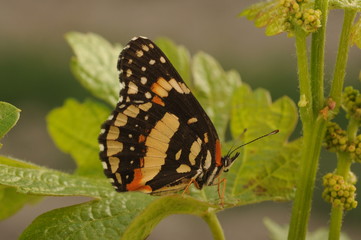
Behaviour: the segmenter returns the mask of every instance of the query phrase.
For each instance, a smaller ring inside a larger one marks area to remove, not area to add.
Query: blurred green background
[[[239,0],[209,1],[205,0],[191,1],[171,1],[167,0],[113,1],[78,0],[70,1],[24,1],[16,0],[10,1],[0,0],[0,100],[13,104],[22,110],[20,121],[12,131],[2,140],[3,146],[0,153],[71,173],[75,166],[70,157],[57,150],[48,135],[45,123],[45,116],[52,108],[60,106],[66,98],[71,97],[82,100],[90,96],[70,74],[69,61],[72,53],[64,38],[64,34],[69,31],[94,32],[101,35],[110,41],[125,44],[134,36],[143,35],[152,39],[162,36],[168,37],[189,49],[192,54],[200,50],[207,52],[216,58],[226,70],[235,69],[240,72],[243,81],[255,88],[263,87],[270,90],[273,100],[288,94],[296,103],[298,99],[296,60],[293,38],[287,38],[285,34],[266,38],[263,29],[254,28],[253,23],[236,16],[242,9],[257,1]],[[255,205],[231,209],[219,214],[227,239],[267,239],[267,232],[262,222],[263,217],[267,216],[282,224],[288,223],[292,203],[264,203]],[[39,204],[27,206],[20,212],[0,224],[1,239],[16,239],[24,228],[39,214],[52,209],[89,200],[81,197],[67,198],[47,198]],[[171,216],[161,222],[148,239],[211,239],[211,235],[205,223],[193,216]],[[330,89],[330,83],[342,19],[342,11],[332,11],[329,17],[329,27],[327,31],[328,43],[326,51],[326,88]],[[318,183],[315,195],[314,207],[311,216],[310,229],[314,230],[328,223],[329,207],[320,199],[321,187]],[[350,54],[346,84],[360,88],[358,79],[361,59],[360,49],[353,47]],[[344,230],[354,239],[360,236],[361,210],[348,212],[345,218]],[[318,180],[319,182],[323,174],[333,169],[336,163],[333,154],[323,153]],[[300,126],[293,136],[297,137],[300,133]],[[360,173],[360,168],[355,168],[356,175]]]

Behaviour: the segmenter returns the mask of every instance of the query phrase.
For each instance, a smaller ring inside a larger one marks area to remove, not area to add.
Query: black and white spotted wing
[[[117,66],[120,73],[120,82],[122,86],[119,102],[107,121],[104,122],[99,138],[100,150],[100,155],[106,175],[118,191],[138,191],[161,194],[165,192],[173,192],[181,190],[193,183],[200,189],[204,185],[211,185],[224,166],[220,145],[216,131],[208,116],[163,52],[150,39],[139,37],[131,40],[121,53]]]

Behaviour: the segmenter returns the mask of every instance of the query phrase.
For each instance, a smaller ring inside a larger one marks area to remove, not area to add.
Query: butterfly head
[[[231,149],[227,154],[226,156],[222,157],[223,169],[224,172],[228,172],[233,163],[238,157],[240,154],[240,152],[236,152],[233,156]]]

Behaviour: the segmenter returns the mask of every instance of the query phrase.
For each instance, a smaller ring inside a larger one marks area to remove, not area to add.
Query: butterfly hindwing
[[[140,37],[132,39],[121,53],[117,66],[120,73],[120,81],[122,85],[119,102],[107,121],[102,125],[102,129],[99,139],[101,149],[100,156],[102,160],[105,173],[118,191],[140,191],[154,193],[171,192],[183,189],[193,181],[211,173],[207,171],[215,168],[215,165],[220,165],[220,147],[217,134],[212,123],[203,109],[163,52],[149,39]],[[198,182],[199,188],[204,183]]]

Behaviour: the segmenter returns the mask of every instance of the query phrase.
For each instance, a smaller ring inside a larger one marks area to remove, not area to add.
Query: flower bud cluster
[[[346,131],[342,129],[341,128],[338,124],[333,122],[329,122],[327,126],[327,128],[324,140],[324,145],[329,151],[336,152],[346,152],[350,154],[351,159],[352,159],[357,162],[361,162],[361,135],[358,135],[354,141],[352,142],[349,141],[346,134]]]
[[[324,200],[332,204],[333,207],[340,207],[346,210],[350,210],[357,207],[358,202],[355,199],[356,193],[356,187],[354,186],[355,182],[355,178],[350,178],[353,182],[349,182],[345,181],[343,177],[332,173],[327,173],[323,178],[323,182],[324,190],[322,196]]]
[[[347,114],[347,118],[351,117],[359,121],[361,121],[361,95],[359,91],[350,86],[346,87],[343,93],[342,98],[342,106],[346,112]]]
[[[306,32],[310,33],[315,32],[321,27],[321,23],[320,19],[321,15],[321,11],[319,10],[309,9],[305,9],[305,10],[296,14],[295,17],[297,25],[298,25]]]
[[[347,151],[348,147],[348,140],[346,135],[346,131],[343,130],[337,123],[333,122],[329,122],[327,126],[326,132],[324,140],[325,145],[326,149],[327,149],[333,152],[343,151]]]
[[[288,17],[285,17],[285,24],[287,31],[292,32],[293,30],[293,24],[296,24],[304,30],[305,32],[310,33],[317,31],[317,29],[321,27],[321,19],[320,21],[321,14],[321,10],[315,10],[311,8],[302,8],[302,4],[307,3],[309,0],[280,0],[280,4],[283,9],[283,14]]]

